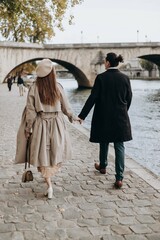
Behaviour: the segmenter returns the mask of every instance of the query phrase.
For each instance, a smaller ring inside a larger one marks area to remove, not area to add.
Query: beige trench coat
[[[75,118],[73,114],[67,98],[61,85],[57,83],[61,94],[61,99],[53,106],[45,105],[41,103],[36,83],[33,83],[28,93],[27,102],[26,106],[23,112],[20,126],[17,135],[17,144],[15,160],[16,164],[25,162],[26,148],[27,141],[25,137],[25,130],[32,133],[30,141],[30,164],[37,167],[43,167],[41,166],[50,167],[55,166],[55,165],[71,158],[71,144],[68,131],[67,130],[66,121],[64,117],[65,114],[68,118],[71,123]]]

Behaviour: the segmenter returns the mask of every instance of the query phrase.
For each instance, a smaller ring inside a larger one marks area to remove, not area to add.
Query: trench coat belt
[[[56,119],[57,115],[58,117],[58,112],[39,112],[38,115],[42,120],[43,121],[45,121],[47,125],[46,134],[46,144],[48,149],[50,149],[51,141],[51,135],[50,128],[50,124],[49,124],[51,120]]]
[[[51,120],[57,117],[58,116],[58,112],[39,112],[38,115],[40,118],[46,121]]]

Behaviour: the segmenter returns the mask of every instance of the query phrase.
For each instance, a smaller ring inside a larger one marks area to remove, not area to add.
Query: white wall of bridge
[[[8,74],[17,66],[25,62],[33,59],[42,58],[48,58],[61,60],[72,64],[82,71],[89,81],[84,84],[88,84],[87,88],[88,87],[92,86],[94,82],[97,73],[96,70],[95,65],[92,64],[93,60],[96,58],[100,51],[105,55],[109,52],[114,52],[118,54],[122,54],[126,63],[131,60],[143,55],[154,54],[160,54],[160,43],[114,43],[102,44],[104,43],[94,44],[61,44],[57,45],[53,44],[48,44],[44,45],[40,44],[14,43],[16,42],[0,42],[0,82],[2,83]],[[103,69],[103,66],[100,67]]]

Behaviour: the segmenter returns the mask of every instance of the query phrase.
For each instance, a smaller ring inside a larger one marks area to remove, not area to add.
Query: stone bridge
[[[50,58],[54,62],[62,66],[72,73],[74,77],[77,81],[79,87],[92,87],[96,76],[98,72],[104,71],[103,61],[105,56],[107,52],[114,52],[118,54],[122,54],[126,63],[131,60],[139,57],[150,60],[156,64],[160,65],[160,42],[150,43],[152,42],[138,43],[108,43],[86,44],[32,44],[22,43],[8,42],[2,41],[4,42],[0,42],[0,83],[4,82],[8,74],[18,66],[25,63],[46,58]]]

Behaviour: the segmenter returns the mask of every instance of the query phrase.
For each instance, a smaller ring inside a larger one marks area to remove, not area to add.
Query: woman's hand
[[[26,131],[25,130],[25,134],[26,140],[27,138],[28,140],[31,135],[31,133]]]

